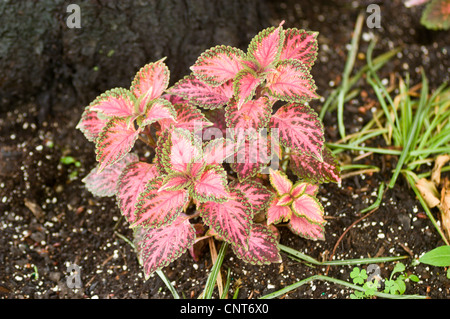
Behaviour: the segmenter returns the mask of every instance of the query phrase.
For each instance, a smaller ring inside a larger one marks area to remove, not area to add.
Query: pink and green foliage
[[[315,85],[310,72],[317,55],[317,33],[296,29],[284,29],[282,23],[277,27],[271,27],[262,31],[252,39],[246,51],[228,46],[218,45],[204,52],[191,68],[192,72],[169,88],[169,71],[163,59],[145,66],[138,71],[129,89],[116,88],[103,93],[85,108],[77,127],[95,146],[97,165],[83,180],[88,190],[97,196],[115,196],[121,212],[134,231],[136,251],[147,278],[155,271],[166,266],[187,251],[192,253],[195,242],[209,236],[229,243],[235,255],[246,262],[259,265],[280,262],[277,225],[281,223],[288,226],[294,233],[309,239],[324,239],[325,212],[317,197],[319,183],[340,182],[339,166],[331,151],[326,148],[322,123],[313,108],[305,103],[317,98]],[[131,152],[135,149],[148,151],[140,157]],[[287,178],[288,171],[298,179],[294,182]],[[199,224],[204,231],[197,233]]]
[[[270,170],[270,182],[276,192],[276,196],[271,202],[267,211],[267,220],[268,224],[277,224],[281,222],[288,222],[288,227],[295,233],[305,238],[315,240],[319,239],[324,240],[324,227],[325,222],[324,215],[324,209],[316,197],[317,186],[304,182],[300,181],[294,184],[283,172],[279,171]]]
[[[426,28],[436,30],[446,30],[450,29],[450,1],[446,0],[409,0],[405,2],[405,7],[412,7],[421,5],[427,3],[426,7],[423,11],[421,18],[421,24],[425,26]]]

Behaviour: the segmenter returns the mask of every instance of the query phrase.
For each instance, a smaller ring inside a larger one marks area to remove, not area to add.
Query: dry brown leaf
[[[424,178],[422,178],[416,182],[416,186],[424,199],[428,207],[431,208],[435,207],[440,204],[439,193],[434,183]]]
[[[446,179],[446,181],[441,191],[441,208],[440,206],[442,224],[443,228],[446,233],[448,238],[450,239],[450,180]]]
[[[441,170],[444,165],[449,161],[450,161],[450,155],[448,154],[446,155],[440,155],[436,158],[435,163],[435,164],[432,170],[431,181],[435,183],[436,186],[439,186],[441,182],[440,180],[441,178]]]
[[[29,209],[38,220],[41,221],[44,219],[45,214],[41,207],[35,202],[27,198],[25,198],[24,201],[25,206]]]

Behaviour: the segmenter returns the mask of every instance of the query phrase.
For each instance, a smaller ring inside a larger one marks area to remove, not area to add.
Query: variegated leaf
[[[98,165],[93,169],[92,169],[88,175],[84,177],[82,181],[90,192],[96,196],[104,197],[115,196],[117,189],[117,185],[120,175],[127,165],[138,160],[138,156],[129,152],[124,158],[103,170],[104,171],[99,172]]]
[[[278,63],[274,72],[269,73],[267,76],[267,84],[268,94],[278,99],[289,102],[307,102],[318,97],[315,93],[317,88],[311,75],[308,68],[303,63],[296,60],[283,60]]]
[[[174,95],[179,96],[193,104],[206,109],[216,109],[225,105],[233,95],[233,86],[231,80],[219,86],[215,87],[209,85],[203,82],[192,75],[190,75],[176,83],[173,87],[169,89],[169,93]]]
[[[247,201],[244,195],[238,190],[230,189],[230,197],[227,201],[222,203],[210,202],[201,203],[199,206],[200,214],[205,224],[214,230],[225,240],[235,245],[244,247],[248,247],[248,242],[251,229],[253,214],[250,204]]]
[[[112,118],[103,129],[96,141],[96,158],[99,163],[99,171],[102,171],[106,167],[113,164],[123,158],[133,147],[141,130],[137,130],[132,126],[128,126],[125,120],[118,118]]]
[[[135,95],[139,102],[139,112],[146,112],[146,107],[149,102],[160,97],[167,88],[169,83],[169,79],[170,73],[168,68],[162,60],[156,62],[147,64],[139,70],[135,76],[131,86],[130,91]]]
[[[186,129],[192,132],[196,132],[197,130],[201,130],[206,127],[212,126],[213,125],[197,107],[192,104],[188,102],[178,103],[173,105],[176,112],[176,124],[171,120],[163,120],[159,121],[163,130],[169,129],[170,125],[174,125],[174,127]]]
[[[294,199],[290,194],[284,194],[277,199],[279,199],[277,205],[282,206],[287,206],[291,205]]]
[[[269,171],[270,173],[269,179],[271,184],[280,196],[285,194],[289,194],[293,186],[292,182],[283,171],[270,169]]]
[[[99,96],[89,105],[89,109],[93,111],[99,112],[109,117],[119,117],[124,118],[136,115],[135,114],[135,108],[134,110],[135,99],[134,95],[128,90],[123,88],[117,88],[107,91]]]
[[[189,189],[192,185],[192,181],[190,177],[187,173],[181,172],[172,172],[165,176],[162,184],[160,188],[159,187],[159,191],[168,190],[172,190]]]
[[[281,222],[284,222],[289,221],[293,214],[291,208],[288,206],[284,206],[278,205],[278,198],[274,198],[270,203],[269,207],[266,214],[267,218],[267,223],[268,225],[273,224],[277,224]]]
[[[447,0],[433,0],[426,6],[421,17],[421,22],[426,28],[434,30],[450,30],[450,2]]]
[[[170,225],[180,214],[189,200],[189,193],[186,189],[174,190],[167,190],[159,191],[162,185],[163,177],[159,177],[148,182],[144,190],[140,195],[136,204],[136,217],[134,223],[130,226],[135,227],[139,225],[147,227],[160,227]]]
[[[172,122],[172,123],[176,122],[177,114],[172,104],[168,100],[160,98],[162,99],[157,99],[152,101],[149,108],[145,114],[141,124],[141,127],[152,124],[152,123],[163,120],[168,120]]]
[[[244,69],[237,74],[235,78],[233,83],[234,97],[236,101],[236,106],[238,110],[240,109],[243,104],[251,100],[255,94],[256,90],[261,83],[263,79],[259,77],[257,73],[250,69]]]
[[[167,266],[179,257],[194,245],[196,235],[194,227],[190,224],[189,220],[184,216],[180,216],[170,225],[166,227],[156,228],[149,228],[139,227],[135,230],[134,237],[134,243],[139,261],[144,269],[145,279],[148,279],[153,272]]]
[[[308,194],[303,194],[294,200],[291,206],[293,213],[299,217],[305,217],[309,221],[317,224],[321,224],[325,223],[324,216],[324,210],[322,206],[316,198]]]
[[[197,201],[202,202],[212,201],[215,202],[222,202],[227,201],[230,196],[227,181],[227,176],[226,171],[221,167],[223,166],[215,165],[206,169],[201,175],[199,179],[195,180],[192,195]]]
[[[313,240],[325,240],[324,233],[324,226],[320,224],[310,223],[307,219],[303,217],[299,217],[294,214],[291,217],[289,224],[288,222],[288,227],[293,233],[298,235],[306,239]]]
[[[179,128],[175,128],[164,134],[164,136],[158,140],[159,145],[156,150],[157,156],[157,160],[166,172],[187,172],[188,165],[201,156],[202,152],[202,145],[200,140],[188,130]]]
[[[123,215],[129,223],[133,223],[135,220],[135,205],[140,194],[144,191],[145,187],[149,181],[158,177],[159,175],[156,165],[137,161],[128,165],[122,172],[118,180],[117,187],[117,197],[118,205]]]
[[[301,154],[312,156],[321,161],[322,159],[322,151],[324,144],[324,140],[323,125],[315,111],[308,106],[296,103],[290,103],[281,107],[271,118],[270,127],[278,129],[280,142],[283,146],[288,147]]]
[[[238,147],[235,141],[227,138],[217,138],[205,143],[203,149],[203,161],[207,164],[221,164],[225,162],[232,161]]]
[[[272,108],[269,101],[266,97],[261,97],[256,100],[251,100],[243,104],[240,109],[237,108],[237,104],[234,100],[226,106],[225,111],[225,116],[228,127],[234,128],[237,135],[241,131],[245,131],[249,129],[259,130],[266,127],[270,120],[272,112]]]
[[[261,134],[257,134],[256,137],[250,137],[244,136],[244,139],[241,144],[240,138],[237,142],[239,146],[236,155],[235,161],[231,163],[231,167],[237,174],[240,181],[243,181],[258,174],[264,166],[270,162],[272,156],[272,152],[269,139],[265,136]]]
[[[212,86],[218,86],[235,77],[235,76],[243,67],[241,63],[245,56],[245,54],[242,50],[228,46],[221,45],[212,48],[202,53],[195,63],[191,68],[195,76],[202,81]]]
[[[298,181],[300,182],[295,183],[291,189],[290,194],[293,198],[296,198],[302,195],[306,192],[306,190],[309,185],[309,184],[304,182]],[[316,195],[314,194],[310,194],[311,195]],[[308,193],[309,195],[309,191]]]
[[[203,131],[210,130],[211,128],[215,128],[221,131],[223,137],[227,135],[227,125],[225,119],[225,112],[224,108],[220,108],[218,109],[210,110],[205,113],[205,115],[209,121],[214,124],[210,127],[208,127]],[[201,135],[205,135],[204,133]]]
[[[341,181],[339,164],[331,151],[325,147],[322,153],[323,160],[319,162],[315,157],[304,155],[291,155],[290,163],[290,167],[293,173],[303,180],[313,183],[321,184],[322,183],[333,182],[338,183]]]
[[[231,187],[240,190],[244,194],[248,201],[252,206],[253,210],[255,214],[266,210],[275,195],[270,191],[263,185],[256,181],[250,180],[240,183],[242,182],[235,181],[229,185]]]
[[[282,51],[281,50],[280,60],[286,60],[293,59],[301,61],[309,70],[316,60],[318,48],[317,39],[318,33],[293,28],[284,30],[285,39]]]
[[[242,246],[232,245],[232,249],[236,256],[245,262],[255,265],[261,265],[281,262],[281,257],[279,251],[276,234],[275,234],[266,226],[259,224],[252,224],[250,236],[248,245],[248,249]]]
[[[248,48],[247,53],[249,58],[255,60],[258,65],[258,69],[255,71],[261,72],[272,65],[277,62],[283,45],[284,39],[284,34],[281,23],[279,27],[271,27],[263,30],[256,35],[251,41]]]
[[[83,113],[81,118],[76,127],[78,129],[79,129],[90,142],[95,142],[98,136],[108,121],[107,117],[99,115],[96,111],[92,111],[89,107],[86,107]]]

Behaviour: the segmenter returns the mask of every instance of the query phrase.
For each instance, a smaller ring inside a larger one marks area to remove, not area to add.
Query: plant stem
[[[363,258],[359,259],[337,260],[333,261],[327,261],[321,262],[292,248],[279,244],[280,250],[296,258],[307,262],[315,265],[322,266],[330,265],[334,266],[353,265],[390,262],[409,258],[407,257],[409,256],[387,257]]]
[[[327,281],[350,288],[356,290],[365,292],[365,288],[345,281],[330,277],[322,275],[315,275],[302,280],[301,280],[282,289],[272,293],[263,296],[259,299],[271,299],[276,298],[290,292],[307,283],[317,280]],[[427,299],[427,296],[417,295],[394,295],[381,292],[374,292],[374,296],[382,298],[395,299]]]

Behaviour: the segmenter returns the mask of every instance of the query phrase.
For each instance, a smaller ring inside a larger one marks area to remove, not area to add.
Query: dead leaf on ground
[[[440,155],[436,158],[434,167],[433,168],[432,170],[431,181],[436,184],[435,185],[439,186],[441,183],[441,170],[444,165],[449,161],[450,161],[450,155],[446,154],[447,155]]]
[[[450,239],[450,180],[446,179],[443,187],[441,191],[441,217],[444,231],[446,232],[448,238]]]
[[[439,193],[434,183],[424,178],[422,178],[416,182],[416,186],[419,190],[428,207],[432,208],[435,207],[440,204]]]
[[[24,202],[25,206],[29,209],[38,220],[41,221],[43,220],[45,214],[41,207],[35,202],[27,198],[25,198]]]

